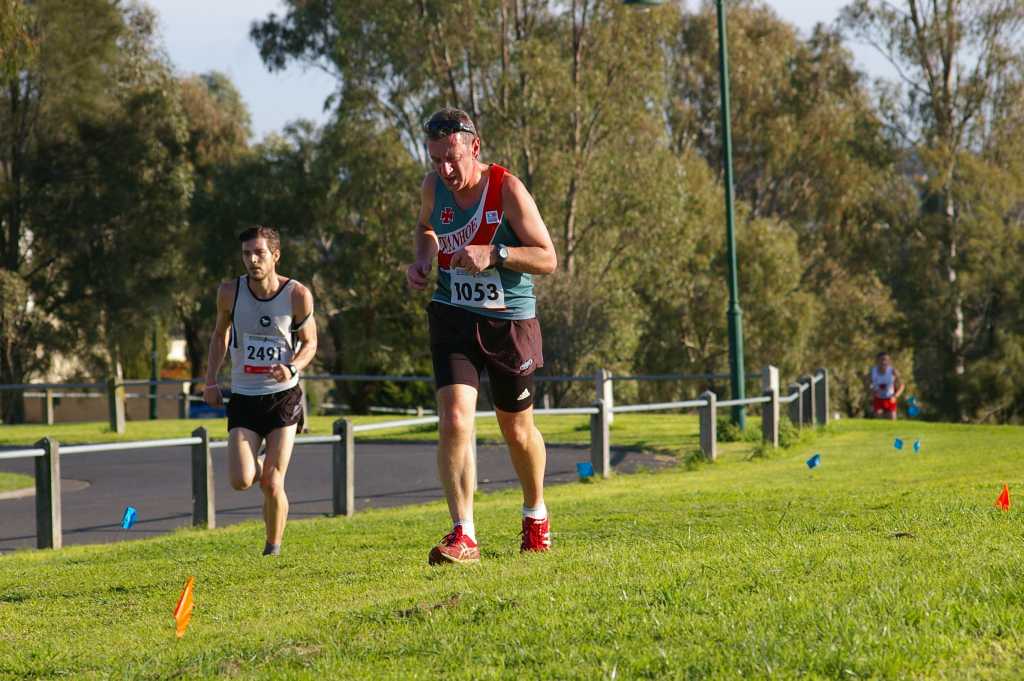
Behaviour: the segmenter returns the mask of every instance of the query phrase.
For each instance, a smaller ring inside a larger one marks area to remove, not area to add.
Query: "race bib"
[[[285,364],[290,358],[290,351],[285,339],[281,337],[252,334],[244,334],[244,349],[245,357],[244,372],[248,374],[269,374],[273,364]]]
[[[474,275],[458,268],[451,271],[451,304],[489,309],[506,309],[505,296],[499,273],[496,269],[490,269]]]

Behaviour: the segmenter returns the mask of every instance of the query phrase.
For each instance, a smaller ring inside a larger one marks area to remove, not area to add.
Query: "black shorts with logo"
[[[298,425],[297,431],[301,433],[304,423],[304,417],[302,409],[302,392],[300,387],[297,385],[289,389],[265,395],[247,395],[233,393],[227,405],[228,431],[240,427],[255,431],[261,438],[266,438],[271,431],[296,424]]]
[[[521,412],[533,405],[534,371],[543,365],[541,330],[537,319],[517,320],[502,320],[476,314],[463,308],[432,301],[427,308],[430,332],[430,341],[436,389],[455,384],[469,385],[479,389],[481,371],[487,370],[494,404],[497,409],[508,412]]]

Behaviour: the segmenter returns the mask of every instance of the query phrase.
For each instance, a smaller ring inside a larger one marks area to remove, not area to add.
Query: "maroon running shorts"
[[[455,384],[469,385],[479,390],[481,371],[487,370],[494,405],[497,409],[507,412],[521,412],[533,405],[534,371],[543,365],[541,329],[536,318],[524,320],[503,320],[476,314],[463,308],[432,301],[427,308],[430,332],[430,341],[436,389]]]

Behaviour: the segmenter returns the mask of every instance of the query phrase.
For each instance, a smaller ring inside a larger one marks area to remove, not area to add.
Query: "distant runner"
[[[898,371],[892,366],[890,355],[886,352],[880,352],[876,358],[877,364],[871,367],[867,377],[867,382],[871,389],[873,400],[872,409],[876,417],[886,416],[894,421],[897,417],[897,401],[905,388]]]
[[[521,181],[499,165],[479,162],[481,140],[468,113],[457,109],[441,109],[424,124],[428,152],[435,169],[425,177],[421,190],[421,206],[415,233],[415,262],[407,268],[407,283],[415,290],[425,289],[435,258],[438,263],[437,286],[427,310],[439,415],[438,466],[454,528],[429,552],[429,564],[472,563],[480,559],[473,516],[474,468],[469,457],[481,371],[487,370],[498,420],[524,495],[521,551],[547,551],[551,544],[549,518],[542,494],[546,459],[545,444],[533,420],[534,371],[543,365],[541,330],[535,315],[535,300],[531,275],[553,273],[558,259],[547,229],[533,199]]]
[[[279,555],[289,508],[284,483],[296,432],[303,425],[302,392],[298,385],[300,372],[312,361],[317,349],[316,325],[313,319],[313,296],[303,284],[277,273],[276,266],[281,255],[279,234],[273,228],[259,226],[247,229],[239,235],[246,275],[219,285],[216,324],[210,343],[204,399],[209,406],[218,407],[224,403],[216,380],[229,345],[232,365],[231,398],[227,408],[229,437],[228,453],[231,484],[236,490],[245,490],[258,481],[264,494],[263,512],[266,529],[265,555]],[[265,444],[265,458],[261,461],[257,456],[261,444]]]

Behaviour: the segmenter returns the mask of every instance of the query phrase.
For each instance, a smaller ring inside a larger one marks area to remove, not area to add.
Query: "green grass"
[[[730,445],[718,463],[549,488],[555,547],[549,555],[518,555],[518,495],[510,491],[480,497],[475,518],[485,557],[480,567],[434,570],[425,564],[427,549],[446,527],[443,503],[362,513],[351,519],[324,518],[290,523],[282,558],[261,560],[262,527],[254,522],[208,532],[191,530],[145,541],[0,556],[0,678],[348,678],[359,679],[472,678],[663,678],[962,679],[1019,678],[1024,658],[1024,537],[1017,508],[1006,514],[991,507],[1003,483],[1023,484],[1024,428],[843,421],[810,445],[749,459],[749,443]],[[184,640],[174,640],[171,610],[188,574],[197,576],[195,616]],[[892,449],[893,435],[923,439],[922,454]],[[820,450],[823,464],[812,472],[802,462]]]
[[[0,471],[0,493],[34,486],[34,479],[30,476],[15,473],[11,473]]]
[[[200,426],[206,427],[214,439],[226,438],[226,419],[203,420],[177,420],[131,421],[126,424],[126,433],[120,436],[112,432],[105,422],[55,424],[51,426],[34,424],[7,426],[0,432],[0,445],[30,445],[48,435],[65,444],[92,442],[109,442],[186,437]],[[618,414],[611,429],[613,444],[673,454],[685,453],[699,446],[699,428],[696,416],[689,414]],[[589,416],[554,416],[537,416],[536,421],[547,442],[554,444],[590,444]],[[419,427],[383,430],[359,434],[358,439],[385,439],[399,441],[435,442],[437,438],[436,425],[424,425]],[[495,419],[491,417],[478,419],[478,437],[484,441],[498,442],[501,437]],[[310,434],[330,434],[337,417],[315,416],[310,419]],[[356,424],[385,422],[411,417],[389,416],[354,416],[353,420]],[[760,429],[759,420],[750,418],[750,428]]]
[[[119,435],[111,431],[107,422],[58,423],[53,425],[29,424],[5,426],[0,432],[0,446],[30,445],[45,437],[50,436],[65,444],[115,442],[139,440],[187,437],[198,427],[206,427],[214,439],[226,439],[226,418],[185,420],[169,419],[149,421],[127,421],[125,435]],[[328,434],[332,432],[333,417],[312,417],[310,427],[312,434]],[[394,420],[399,417],[371,416],[356,417],[358,423]]]

